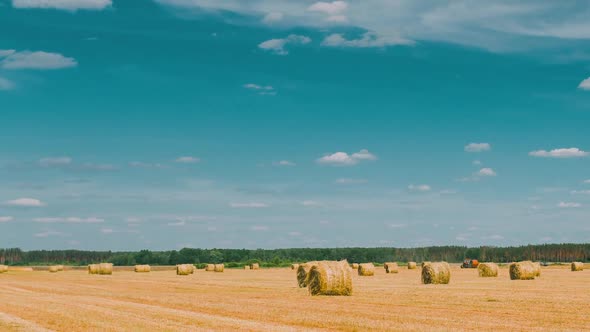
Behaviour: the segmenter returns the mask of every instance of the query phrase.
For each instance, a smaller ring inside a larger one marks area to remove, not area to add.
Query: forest
[[[554,262],[590,261],[590,244],[565,244],[554,244],[532,245],[510,247],[489,247],[440,246],[411,248],[302,248],[280,249],[204,249],[184,248],[180,250],[156,251],[145,250],[124,252],[69,250],[37,250],[25,251],[18,248],[0,249],[0,264],[13,265],[47,265],[52,264],[83,265],[99,262],[110,262],[116,265],[127,265],[144,264],[159,265],[225,263],[227,267],[237,267],[256,262],[265,267],[287,266],[292,263],[320,260],[339,260],[346,259],[350,262],[368,262],[381,263],[389,261],[404,263],[410,261],[445,261],[455,263],[467,258],[504,263],[523,260]]]

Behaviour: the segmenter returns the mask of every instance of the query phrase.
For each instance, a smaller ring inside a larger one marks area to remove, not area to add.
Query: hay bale
[[[51,273],[55,273],[59,271],[59,266],[55,265],[53,266],[49,266],[49,272]]]
[[[151,269],[150,265],[135,265],[134,270],[134,271],[139,273],[150,272],[151,270]]]
[[[297,270],[299,266],[299,264],[292,264],[291,266],[291,270]]]
[[[224,264],[215,264],[214,267],[214,272],[224,272]]]
[[[298,286],[301,288],[307,287],[307,282],[308,274],[311,269],[313,266],[317,265],[318,261],[312,261],[306,263],[300,264],[297,270],[297,278]]]
[[[98,274],[99,272],[99,264],[89,264],[88,267],[88,273],[91,274]]]
[[[571,271],[583,271],[584,267],[584,263],[582,262],[572,262],[571,265]]]
[[[416,262],[408,262],[408,266],[407,264],[408,269],[416,269],[417,267],[417,266]]]
[[[352,295],[352,274],[347,261],[324,261],[318,262],[310,269],[307,281],[309,293],[314,296],[319,295],[342,296],[348,296]]]
[[[425,261],[421,263],[421,267],[423,267],[427,264],[431,264],[431,262],[429,261]]]
[[[359,264],[357,263],[352,263],[351,266],[353,270],[358,270],[359,266]]]
[[[532,265],[533,263],[535,277],[540,277],[541,273],[541,266],[539,262],[533,262]]]
[[[176,274],[179,275],[188,275],[193,274],[194,270],[194,265],[190,264],[179,264],[177,265],[176,266]]]
[[[259,263],[254,263],[250,265],[252,271],[253,270],[258,270],[260,267]]]
[[[59,271],[64,271],[64,265],[57,265],[58,272]]]
[[[246,270],[250,270],[250,266],[249,265],[245,265],[244,268]]]
[[[535,279],[536,274],[535,267],[531,261],[523,261],[521,262],[517,262],[510,264],[509,268],[510,280],[531,280]]]
[[[478,272],[480,277],[497,277],[498,275],[498,265],[494,263],[490,262],[485,262],[487,263],[479,263],[478,268]]]
[[[361,263],[363,264],[359,264],[358,273],[359,276],[373,276],[375,271],[375,265],[374,267],[373,263]]]
[[[100,263],[99,265],[99,269],[98,274],[103,275],[112,275],[113,269],[113,264],[111,263]]]
[[[446,262],[437,262],[433,263],[429,262],[424,262],[422,268],[421,279],[423,284],[447,284],[450,282],[451,272],[450,265]]]
[[[6,265],[0,265],[0,273],[4,273],[8,272],[8,266]]]
[[[387,262],[383,264],[385,265],[384,266],[386,273],[397,273],[399,272],[399,268],[397,263],[393,262]]]
[[[209,271],[210,272],[214,271],[215,267],[215,264],[207,264],[205,268],[205,271]]]

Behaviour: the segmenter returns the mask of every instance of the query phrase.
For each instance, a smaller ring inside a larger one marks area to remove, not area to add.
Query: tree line
[[[455,263],[467,258],[504,263],[515,261],[526,260],[554,262],[590,261],[590,244],[556,244],[530,245],[514,247],[493,247],[489,246],[475,247],[453,246],[439,246],[412,248],[303,248],[279,249],[206,249],[184,248],[180,250],[162,251],[143,250],[132,252],[65,250],[38,250],[24,251],[18,248],[0,249],[0,264],[15,265],[45,265],[54,264],[83,265],[100,262],[111,262],[116,265],[129,265],[142,264],[159,265],[225,263],[227,267],[237,267],[256,262],[268,267],[277,266],[287,266],[292,263],[320,260],[339,260],[346,259],[350,262],[370,262],[379,263],[394,261],[402,263],[410,261],[445,261]]]

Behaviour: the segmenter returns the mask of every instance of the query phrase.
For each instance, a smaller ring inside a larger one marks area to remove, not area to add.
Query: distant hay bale
[[[313,261],[301,264],[300,264],[297,270],[297,279],[298,285],[301,289],[307,287],[307,280],[309,271],[310,271],[313,266],[317,265],[318,261]]]
[[[292,264],[291,266],[291,270],[297,270],[299,266],[299,264]]]
[[[139,273],[150,272],[151,270],[151,269],[150,265],[135,265],[134,270],[134,271]]]
[[[437,262],[433,263],[429,262],[424,262],[422,268],[421,279],[423,284],[449,284],[451,276],[451,272],[450,265],[446,262]]]
[[[244,268],[246,270],[250,270],[250,266],[249,265],[245,265]]]
[[[509,268],[510,280],[531,280],[535,279],[536,272],[535,267],[531,261],[523,261],[521,262],[515,262],[510,264]]]
[[[51,273],[55,273],[59,271],[59,267],[56,265],[52,266],[49,267],[49,272]]]
[[[417,266],[416,262],[408,262],[408,266],[407,264],[408,269],[416,269],[417,267]]]
[[[352,295],[352,277],[348,262],[344,260],[345,261],[325,261],[317,262],[310,270],[307,280],[309,293],[314,296],[318,295],[341,296],[348,296]]]
[[[4,273],[8,272],[8,266],[6,265],[0,265],[0,273]]]
[[[224,264],[215,264],[214,267],[214,272],[224,272]]]
[[[358,270],[359,266],[359,264],[357,263],[352,263],[351,266],[353,270]]]
[[[583,271],[584,267],[584,263],[582,262],[572,262],[571,265],[571,271]]]
[[[386,273],[397,273],[399,272],[399,268],[397,263],[393,262],[387,262],[383,264],[385,265],[384,266]]]
[[[176,274],[179,275],[188,275],[193,274],[194,270],[194,265],[190,264],[179,264],[177,265],[176,266]]]
[[[533,263],[535,277],[540,277],[541,273],[541,266],[539,262],[533,262],[532,265]]]
[[[358,273],[359,276],[373,276],[375,272],[375,265],[374,267],[373,263],[361,263],[363,264],[359,264]]]
[[[215,264],[207,264],[205,268],[205,271],[207,271],[211,272],[215,270]]]
[[[478,268],[478,272],[480,277],[497,277],[498,275],[498,265],[494,263],[490,262],[485,262],[487,263],[479,263]]]
[[[59,271],[64,271],[64,265],[57,265],[58,272]]]
[[[253,270],[258,270],[260,267],[259,263],[254,263],[250,265],[252,271]]]
[[[98,274],[103,275],[111,275],[113,271],[113,264],[111,263],[100,263],[99,265],[99,269]]]
[[[88,267],[88,273],[91,274],[98,274],[99,272],[99,264],[89,264]]]

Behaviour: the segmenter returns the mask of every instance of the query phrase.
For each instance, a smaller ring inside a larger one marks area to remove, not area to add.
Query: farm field
[[[420,269],[408,270],[401,267],[399,274],[385,274],[383,268],[377,268],[374,277],[353,276],[353,295],[349,297],[310,297],[305,289],[298,289],[294,271],[287,269],[264,269],[252,271],[227,269],[222,274],[200,270],[189,276],[178,276],[172,271],[156,271],[148,273],[138,273],[116,269],[113,275],[88,275],[85,271],[73,270],[57,273],[42,271],[12,271],[0,275],[0,331],[70,331],[79,330],[96,331],[183,331],[206,330],[287,331],[316,330],[343,330],[347,331],[374,330],[434,331],[481,330],[573,331],[590,330],[590,271],[571,272],[568,266],[543,267],[541,278],[530,281],[510,281],[507,267],[501,268],[499,278],[480,278],[476,269],[462,269],[454,265],[450,285],[421,285]]]

